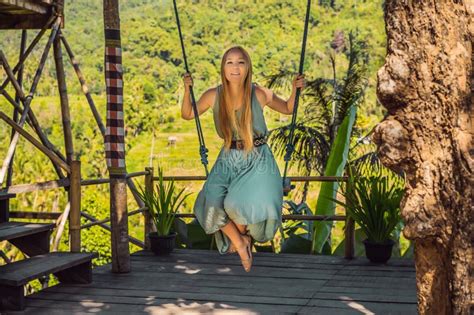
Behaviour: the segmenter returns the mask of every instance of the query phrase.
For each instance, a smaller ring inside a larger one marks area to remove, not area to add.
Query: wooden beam
[[[47,14],[51,12],[51,6],[41,1],[25,0],[0,0],[0,12],[10,14],[33,14],[31,13],[39,14],[43,14],[41,15]]]
[[[51,24],[48,23],[52,15],[30,14],[15,15],[3,14],[0,11],[0,29],[48,29]]]
[[[27,219],[51,220],[57,220],[62,214],[62,212],[41,212],[35,211],[37,212],[23,211],[10,211],[10,218]]]
[[[6,194],[15,194],[31,192],[43,190],[56,189],[54,188],[69,187],[69,181],[68,177],[63,179],[55,180],[35,183],[29,184],[21,184],[8,187],[4,189],[0,189],[0,196]]]

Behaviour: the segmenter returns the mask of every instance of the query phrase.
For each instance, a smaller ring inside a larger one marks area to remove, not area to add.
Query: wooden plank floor
[[[110,314],[278,314],[284,313],[297,314],[416,314],[416,294],[415,273],[412,261],[392,260],[386,265],[372,265],[364,258],[348,261],[340,257],[263,253],[254,253],[254,263],[251,273],[246,273],[241,266],[237,255],[222,255],[213,251],[189,250],[177,250],[169,257],[159,257],[147,252],[139,252],[132,255],[132,272],[128,274],[112,274],[110,265],[94,269],[92,285],[59,285],[27,297],[27,310],[21,314],[83,314],[87,313]]]

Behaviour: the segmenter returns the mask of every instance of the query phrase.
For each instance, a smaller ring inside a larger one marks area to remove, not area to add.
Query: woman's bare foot
[[[250,271],[252,264],[253,257],[252,256],[252,247],[251,236],[249,235],[242,235],[243,240],[243,244],[241,247],[237,248],[237,251],[240,257],[242,265],[243,266],[245,271],[248,272]]]

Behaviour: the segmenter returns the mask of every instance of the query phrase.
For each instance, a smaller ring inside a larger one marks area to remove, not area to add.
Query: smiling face
[[[241,51],[237,50],[231,50],[227,55],[224,62],[224,69],[225,77],[229,82],[236,83],[242,83],[247,76],[248,68],[248,63],[245,59]]]

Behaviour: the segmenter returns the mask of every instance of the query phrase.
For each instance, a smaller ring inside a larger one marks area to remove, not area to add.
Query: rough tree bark
[[[385,0],[385,17],[388,40],[385,64],[378,72],[378,97],[388,112],[387,118],[377,126],[374,136],[382,162],[392,169],[405,172],[407,181],[406,194],[402,203],[402,216],[405,222],[404,235],[415,242],[415,255],[419,310],[420,314],[468,314],[473,300],[472,286],[473,254],[472,246],[473,238],[473,136],[472,90],[474,81],[472,72],[473,58],[472,46],[474,30],[473,16],[474,0]]]

